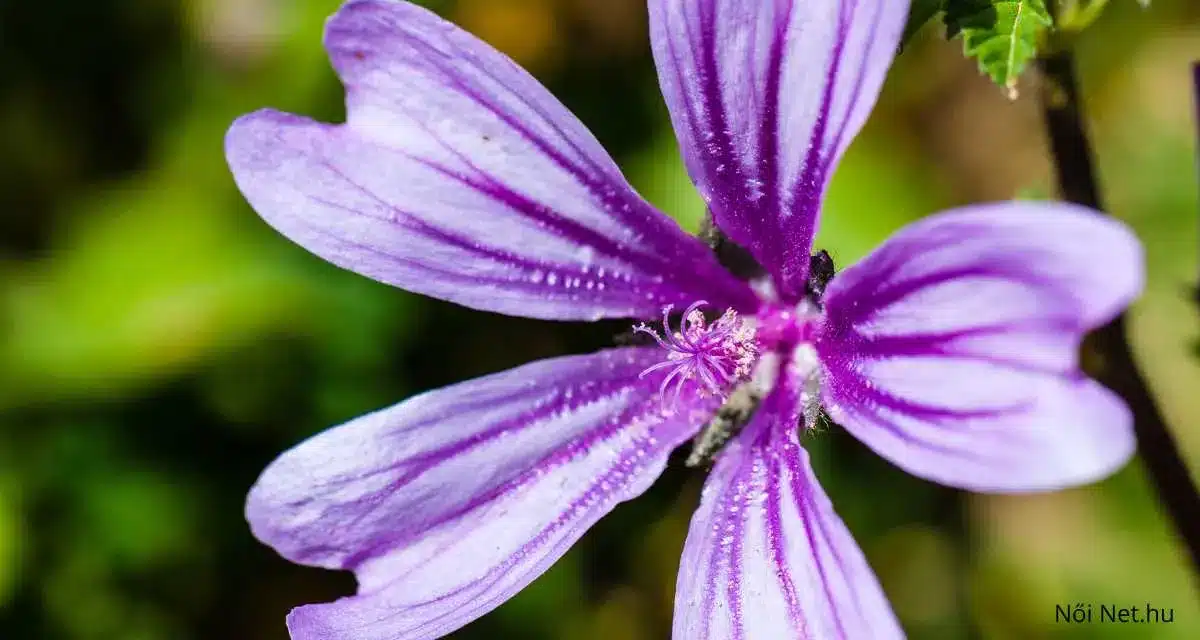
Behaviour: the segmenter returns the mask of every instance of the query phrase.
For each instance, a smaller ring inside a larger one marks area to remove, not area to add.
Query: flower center
[[[708,303],[699,300],[685,310],[677,330],[672,328],[670,318],[673,306],[663,308],[662,334],[642,323],[634,327],[633,332],[647,334],[667,352],[665,360],[643,370],[641,377],[667,369],[659,390],[664,413],[674,412],[686,383],[694,380],[701,396],[718,396],[723,403],[694,437],[692,451],[685,463],[689,468],[709,464],[729,440],[748,424],[762,400],[768,396],[783,375],[789,384],[798,384],[800,411],[798,429],[815,429],[822,415],[820,403],[821,371],[815,340],[823,313],[823,300],[826,288],[835,275],[834,262],[826,251],[811,255],[808,281],[803,298],[794,305],[780,304],[768,280],[762,278],[756,282],[765,284],[767,293],[760,293],[762,305],[754,317],[740,318],[732,308],[710,323],[701,309]]]
[[[700,393],[725,398],[730,389],[749,378],[760,353],[760,347],[755,338],[756,330],[753,322],[739,317],[731,308],[710,324],[701,309],[708,302],[698,301],[689,306],[683,314],[678,330],[672,330],[670,316],[673,307],[669,305],[663,309],[662,335],[643,323],[634,327],[634,331],[651,336],[667,353],[667,359],[640,372],[642,377],[663,369],[669,370],[660,387],[660,392],[664,405],[676,405],[683,387],[691,379],[699,385]],[[667,402],[667,391],[671,391],[672,402]]]
[[[709,464],[728,441],[748,423],[760,404],[783,375],[798,385],[801,416],[798,429],[815,429],[820,417],[820,378],[818,356],[813,344],[821,313],[817,301],[807,299],[794,307],[787,308],[767,305],[753,318],[741,318],[732,308],[710,323],[703,312],[704,301],[693,303],[683,314],[677,330],[671,326],[671,305],[663,309],[662,334],[642,323],[634,327],[634,332],[649,335],[667,353],[664,360],[643,370],[641,377],[667,369],[659,389],[663,412],[670,413],[677,408],[685,385],[694,380],[701,396],[717,396],[722,404],[694,438],[692,451],[685,463],[689,468]]]

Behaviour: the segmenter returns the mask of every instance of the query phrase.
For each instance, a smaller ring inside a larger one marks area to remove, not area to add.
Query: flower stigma
[[[665,409],[670,410],[677,405],[684,386],[690,379],[696,382],[702,395],[726,398],[730,389],[738,383],[749,378],[760,353],[754,324],[738,316],[736,311],[729,309],[710,325],[701,309],[707,302],[698,300],[684,311],[678,330],[671,329],[670,316],[673,306],[668,304],[663,310],[662,335],[643,323],[634,327],[634,332],[650,335],[667,353],[667,359],[641,371],[640,378],[665,368],[669,370],[660,387],[660,396]]]

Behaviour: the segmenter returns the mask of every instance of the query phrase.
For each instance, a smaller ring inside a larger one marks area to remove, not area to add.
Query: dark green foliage
[[[910,9],[910,14],[901,41],[902,47],[928,22],[934,18],[937,13],[941,11],[946,0],[913,0]]]

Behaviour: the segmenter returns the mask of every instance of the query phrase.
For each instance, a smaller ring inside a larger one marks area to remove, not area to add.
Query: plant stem
[[[1195,576],[1200,576],[1200,496],[1168,427],[1135,362],[1127,336],[1125,316],[1123,314],[1091,335],[1105,362],[1100,378],[1126,401],[1132,410],[1139,451],[1161,503],[1190,555]],[[1069,50],[1064,49],[1048,54],[1038,61],[1044,77],[1042,98],[1045,118],[1062,195],[1066,200],[1103,211],[1093,165],[1093,154],[1084,126],[1073,59]]]
[[[1193,62],[1192,72],[1195,114],[1197,130],[1198,158],[1200,160],[1200,61]],[[1194,301],[1200,306],[1200,275],[1199,273],[1194,292]],[[1197,168],[1200,169],[1200,163]]]

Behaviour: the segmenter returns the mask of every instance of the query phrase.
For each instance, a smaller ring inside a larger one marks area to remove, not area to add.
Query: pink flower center
[[[665,405],[677,405],[683,386],[690,380],[695,380],[702,394],[724,397],[736,384],[749,378],[760,353],[760,348],[755,338],[756,332],[754,324],[743,319],[731,308],[714,322],[708,323],[701,309],[706,301],[697,301],[684,312],[678,331],[670,326],[670,313],[673,307],[669,305],[663,309],[662,334],[644,324],[635,326],[634,331],[650,335],[667,353],[667,359],[642,371],[641,378],[663,369],[669,370],[659,389]],[[672,402],[667,402],[668,390],[672,390]]]

